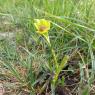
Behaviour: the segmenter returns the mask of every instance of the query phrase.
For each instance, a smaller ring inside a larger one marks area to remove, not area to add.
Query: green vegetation
[[[94,95],[95,93],[94,88],[95,90],[94,78],[95,80],[95,10],[94,12],[95,6],[95,0],[0,0],[0,83],[4,84],[5,88],[5,95],[13,95],[13,91],[16,95],[57,95]],[[50,40],[51,45],[49,47],[49,45],[44,37],[35,32],[36,30],[34,23],[34,19],[45,19],[50,21],[51,23],[51,27],[48,33]],[[54,65],[53,65],[57,59],[58,68]],[[56,56],[56,59],[55,58],[53,57]],[[8,89],[10,90],[8,93]]]

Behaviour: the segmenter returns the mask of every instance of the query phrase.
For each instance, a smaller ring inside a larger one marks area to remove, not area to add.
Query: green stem
[[[50,48],[54,61],[56,68],[58,68],[57,57],[56,57],[54,49],[50,46]]]
[[[43,35],[45,38],[50,49],[53,57],[54,62],[53,67],[54,65],[54,72],[52,68],[52,70],[54,73],[55,74],[55,73],[58,69],[57,57],[56,56],[54,49],[53,49],[51,44],[50,41],[48,34],[49,33],[47,33]],[[51,85],[51,89],[52,95],[55,95],[55,82],[52,81]],[[54,78],[55,75],[52,77]]]
[[[51,84],[51,95],[55,95],[55,85],[53,84]]]
[[[50,49],[53,57],[54,61],[55,64],[54,64],[57,69],[58,67],[57,58],[54,50],[51,45],[48,34],[43,35],[45,38]]]

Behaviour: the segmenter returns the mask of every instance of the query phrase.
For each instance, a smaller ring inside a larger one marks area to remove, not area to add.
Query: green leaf
[[[87,86],[83,91],[82,95],[89,95],[89,91]]]
[[[67,62],[69,58],[69,56],[65,56],[61,62],[61,63],[58,67],[55,72],[56,72],[53,79],[53,83],[55,84],[61,71],[65,66],[65,65]]]
[[[59,67],[59,71],[61,71],[65,66],[69,58],[69,56],[65,56],[62,60],[60,66]]]

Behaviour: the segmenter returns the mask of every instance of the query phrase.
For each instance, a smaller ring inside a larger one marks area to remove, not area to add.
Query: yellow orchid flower
[[[50,21],[43,19],[35,19],[35,23],[34,24],[37,30],[36,32],[44,36],[45,38],[48,42],[50,45],[49,35],[48,37],[48,32],[50,29]]]
[[[42,34],[47,33],[50,28],[50,21],[43,19],[35,19],[35,23],[34,24],[37,30],[37,33]]]

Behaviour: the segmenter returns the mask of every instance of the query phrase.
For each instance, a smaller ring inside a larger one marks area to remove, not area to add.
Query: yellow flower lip
[[[45,26],[40,26],[39,29],[40,32],[42,32],[48,28]]]
[[[37,33],[42,34],[46,33],[46,31],[47,33],[50,28],[50,21],[43,19],[35,19],[35,23],[34,24],[37,30]]]

